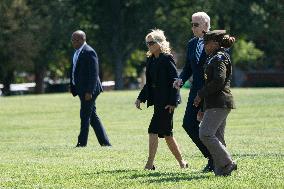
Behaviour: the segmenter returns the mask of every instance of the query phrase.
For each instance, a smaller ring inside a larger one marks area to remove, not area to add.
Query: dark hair
[[[225,34],[221,40],[220,39],[219,45],[222,47],[226,48],[230,48],[235,42],[235,37],[231,36],[227,34],[226,35]]]

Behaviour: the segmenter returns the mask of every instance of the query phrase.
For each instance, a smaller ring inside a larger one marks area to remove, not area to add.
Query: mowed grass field
[[[142,111],[136,109],[134,103],[139,91],[104,92],[98,98],[97,103],[98,113],[106,129],[113,147],[100,147],[92,129],[90,128],[88,147],[84,148],[74,148],[79,130],[79,98],[74,98],[69,94],[53,94],[49,95],[4,97],[0,98],[0,188],[132,188],[253,188],[284,188],[284,88],[259,88],[255,89],[232,89],[238,109],[232,111],[228,119],[225,135],[228,149],[238,163],[238,170],[229,177],[216,177],[211,173],[201,173],[202,167],[207,163],[185,132],[182,127],[182,120],[188,96],[188,90],[182,89],[182,104],[176,109],[174,117],[174,134],[181,148],[184,157],[189,163],[189,169],[181,170],[166,145],[164,140],[160,138],[155,164],[157,168],[155,171],[147,171],[143,170],[147,158],[148,148],[148,139],[147,130],[152,114],[153,109],[144,107]]]

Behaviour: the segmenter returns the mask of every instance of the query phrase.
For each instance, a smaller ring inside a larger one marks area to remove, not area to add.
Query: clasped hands
[[[179,90],[180,88],[183,84],[183,83],[182,79],[176,78],[175,77],[175,81],[173,83],[173,88],[175,88]]]
[[[182,79],[176,78],[174,82],[173,83],[173,88],[175,88],[179,90],[182,85],[183,84]],[[201,101],[201,98],[197,95],[194,100],[194,103],[193,104],[197,107],[198,107]],[[165,109],[169,109],[169,113],[172,113],[174,111],[175,107],[176,106],[168,105],[167,105],[166,104]],[[141,102],[138,98],[135,102],[135,104],[136,108],[142,110],[140,105],[141,103]],[[201,116],[202,111],[200,114],[198,112],[198,117],[201,117],[201,120],[203,116]]]
[[[182,79],[176,78],[174,82],[173,83],[173,88],[180,89],[180,87],[181,87],[183,83]],[[197,107],[198,107],[201,101],[201,98],[197,95],[194,100],[194,103],[193,104]]]
[[[182,79],[176,78],[174,82],[173,83],[173,88],[175,88],[179,90],[182,85],[183,84]],[[197,95],[194,100],[193,106],[194,105],[196,107],[198,107],[200,105],[201,99],[198,95]],[[204,112],[200,111],[199,111],[197,115],[197,120],[200,121],[203,119]]]

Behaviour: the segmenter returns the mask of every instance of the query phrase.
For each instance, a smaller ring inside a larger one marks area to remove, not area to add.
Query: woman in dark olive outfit
[[[158,145],[158,137],[165,138],[167,144],[172,153],[178,161],[181,168],[185,168],[189,166],[182,157],[177,143],[172,133],[173,125],[173,116],[174,110],[178,103],[180,98],[178,90],[172,87],[173,80],[178,77],[177,72],[170,48],[163,31],[158,29],[154,29],[145,38],[149,50],[147,53],[146,78],[146,83],[140,93],[135,103],[136,107],[140,110],[140,102],[147,102],[147,107],[154,105],[154,113],[148,129],[149,137],[149,153],[148,160],[144,168],[150,170],[155,170],[154,160]]]
[[[216,176],[227,176],[231,174],[231,172],[237,169],[237,164],[233,161],[231,156],[227,150],[224,138],[224,133],[227,117],[231,110],[235,108],[233,97],[230,90],[230,85],[232,73],[232,67],[229,55],[226,52],[224,48],[228,48],[232,46],[235,41],[235,38],[225,34],[226,30],[213,30],[215,31],[210,31],[205,34],[204,39],[205,51],[208,56],[205,66],[204,75],[205,81],[205,85],[198,93],[194,101],[194,105],[197,106],[204,98],[204,108],[205,110],[203,118],[200,124],[199,135],[200,138],[209,151],[213,158],[214,166],[214,172]]]

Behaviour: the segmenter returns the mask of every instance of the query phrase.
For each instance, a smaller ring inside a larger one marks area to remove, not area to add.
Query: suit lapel
[[[198,42],[198,38],[196,36],[194,43],[194,49],[196,53],[197,44]]]
[[[80,67],[81,62],[80,64],[83,54],[85,53],[85,51],[87,44],[83,47],[83,48],[79,54],[78,58],[77,59],[75,71],[76,71],[77,68]]]
[[[200,56],[200,61],[199,62],[200,64],[204,64],[206,60],[207,55],[206,54],[205,50],[204,48]]]
[[[79,54],[77,61],[77,65],[80,61],[80,59],[84,53],[86,46],[87,45],[85,45]]]
[[[196,37],[194,42],[192,50],[193,50],[192,54],[195,61],[194,60],[195,65],[197,62],[196,55],[196,51],[198,40],[198,38]]]

